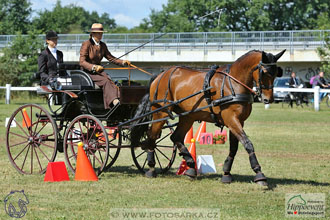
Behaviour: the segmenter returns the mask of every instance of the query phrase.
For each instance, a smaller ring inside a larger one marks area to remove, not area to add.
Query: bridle
[[[259,75],[257,88],[257,92],[256,92],[258,97],[261,97],[262,91],[262,89],[268,90],[273,89],[274,85],[266,85],[262,84],[262,78],[265,74],[265,71],[264,73],[263,68],[266,68],[268,66],[275,66],[278,64],[274,63],[263,63],[261,60],[258,65],[251,70],[251,73],[258,69],[259,71]],[[273,75],[272,73],[268,73],[268,74]]]

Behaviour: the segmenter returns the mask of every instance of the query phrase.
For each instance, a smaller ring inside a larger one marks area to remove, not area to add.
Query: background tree
[[[30,23],[29,19],[32,11],[30,1],[26,0],[0,0],[0,33],[1,35],[6,34],[16,34],[16,32],[20,32],[24,34],[26,34],[29,27]]]
[[[321,62],[321,68],[324,72],[327,78],[330,79],[330,37],[326,35],[325,38],[325,43],[324,47],[320,48],[322,47],[317,48],[317,51],[319,55],[320,56],[322,61]]]
[[[149,32],[169,32],[206,31],[257,31],[288,30],[317,29],[320,27],[317,26],[320,16],[329,23],[330,17],[328,12],[330,8],[328,0],[308,0],[304,1],[286,0],[253,0],[249,1],[243,0],[196,0],[192,1],[188,0],[169,0],[166,6],[164,4],[162,10],[158,11],[152,10],[148,18],[145,18],[140,25],[141,28]],[[219,13],[213,13],[221,9],[220,23],[218,24]]]
[[[97,12],[94,11],[90,13],[83,8],[72,4],[63,7],[61,4],[61,1],[58,0],[55,6],[52,11],[46,10],[38,12],[38,16],[33,19],[33,27],[38,30],[40,30],[44,33],[48,30],[54,30],[62,34],[71,33],[84,33],[89,30],[93,23],[102,23],[105,29],[109,30],[116,27],[115,19],[109,19],[109,14],[103,13],[100,17]]]
[[[29,31],[27,36],[23,36],[19,33],[12,42],[10,46],[5,48],[2,50],[3,56],[0,57],[0,86],[8,83],[14,86],[32,86],[32,77],[34,73],[38,71],[37,59],[40,52],[44,47],[44,43],[38,36],[39,32],[35,32]]]

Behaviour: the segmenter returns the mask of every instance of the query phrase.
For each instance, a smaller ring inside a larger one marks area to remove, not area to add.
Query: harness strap
[[[215,124],[217,126],[221,128],[221,130],[223,129],[224,125],[220,124],[220,123],[213,110],[214,105],[215,106],[221,106],[221,105],[233,103],[238,102],[244,102],[253,103],[253,96],[250,94],[235,94],[235,93],[231,80],[232,79],[247,88],[254,93],[256,93],[254,91],[241,82],[230,75],[229,76],[231,65],[227,65],[226,69],[226,73],[221,71],[217,72],[218,66],[214,65],[216,66],[212,66],[210,71],[206,74],[203,85],[204,93],[204,97],[209,107],[211,117]],[[206,87],[210,87],[210,82],[215,73],[220,73],[224,75],[224,76],[221,87],[220,93],[220,98],[212,101],[211,95],[212,97],[212,95],[210,91],[205,91]],[[224,96],[224,92],[225,82],[227,78],[228,80],[228,84],[231,91],[231,95],[227,96]]]
[[[212,94],[211,94],[210,90],[206,90],[206,88],[210,86],[210,81],[213,76],[216,72],[216,69],[220,66],[215,65],[213,66],[212,66],[210,71],[206,74],[203,86],[204,93],[204,97],[208,105],[210,105],[209,109],[210,111],[211,117],[214,122],[216,126],[220,127],[222,131],[223,125],[219,123],[219,121],[216,116],[213,110],[213,106],[211,105],[212,101],[211,98]]]
[[[167,71],[164,71],[161,76],[161,77],[158,82],[157,84],[156,91],[155,91],[153,100],[157,100],[158,91],[159,85],[162,79]],[[179,66],[175,67],[172,71],[170,75],[169,82],[172,75],[179,67],[177,67]],[[163,100],[164,100],[165,104],[167,102],[166,97],[168,93],[168,91],[166,91],[166,95]]]

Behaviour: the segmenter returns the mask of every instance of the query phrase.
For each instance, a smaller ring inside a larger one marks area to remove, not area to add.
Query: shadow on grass
[[[311,180],[303,180],[283,178],[279,178],[267,177],[268,186],[268,190],[271,190],[275,188],[279,185],[301,185],[326,186],[330,186],[330,182],[319,182]],[[130,177],[135,177],[138,175],[143,175],[136,167],[132,165],[133,166],[115,166],[103,172],[106,173],[116,173],[123,174]],[[249,183],[253,181],[254,177],[253,175],[241,175],[233,174],[233,183],[238,182],[245,183]],[[176,170],[174,169],[170,169],[169,171],[163,174],[158,174],[157,178],[181,178],[181,176],[177,176],[176,174]],[[220,181],[222,174],[208,174],[206,175],[199,176],[198,175],[197,180],[209,179],[213,179],[216,181]]]
[[[133,177],[137,177],[135,176],[139,175],[143,176],[144,174],[133,165],[129,166],[113,166],[102,172],[105,173],[110,173],[123,174],[126,176]],[[165,173],[159,173],[159,171],[156,167],[157,177],[158,178],[166,178],[170,177],[172,178],[181,177],[176,175],[176,169],[171,168],[170,170]]]
[[[301,180],[295,179],[281,178],[277,178],[267,177],[268,189],[269,190],[271,190],[275,188],[279,185],[300,185],[300,184],[304,185],[323,186],[330,186],[330,182],[318,182],[311,180]],[[238,175],[232,174],[233,179],[233,183],[238,182],[244,183],[242,182],[248,183],[253,182],[254,176],[250,175]],[[221,179],[222,175],[218,174],[210,174],[212,175],[201,176],[197,179]]]

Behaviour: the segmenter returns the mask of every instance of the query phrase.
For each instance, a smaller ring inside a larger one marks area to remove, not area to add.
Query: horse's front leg
[[[177,147],[180,152],[179,155],[183,157],[183,158],[186,162],[189,169],[185,171],[185,173],[184,174],[192,178],[194,178],[197,176],[197,172],[195,168],[196,167],[196,163],[195,161],[186,147],[185,148],[184,142],[184,138],[186,134],[194,123],[193,119],[187,116],[183,116],[179,118],[179,122],[177,127],[174,132],[170,137],[172,141]]]
[[[257,159],[252,142],[249,140],[244,130],[243,129],[243,123],[242,123],[237,119],[232,120],[229,126],[228,126],[230,130],[243,145],[249,155],[250,164],[252,169],[256,174],[254,181],[255,182],[261,185],[267,185],[267,179],[263,173],[261,171],[261,167]],[[226,164],[227,170],[231,171],[227,168],[231,168],[232,161],[230,161],[231,157],[227,162],[228,157],[225,162],[224,169]]]

